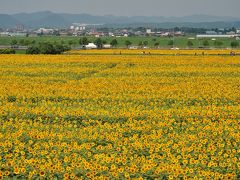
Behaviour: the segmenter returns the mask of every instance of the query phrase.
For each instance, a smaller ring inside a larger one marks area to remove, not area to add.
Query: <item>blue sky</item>
[[[34,12],[38,11],[49,10],[55,12],[80,13],[87,13],[95,15],[106,15],[113,14],[111,15],[134,16],[138,15],[149,16],[183,16],[195,14],[202,14],[224,16],[240,17],[239,9],[240,5],[240,0],[0,0],[0,13],[6,13],[11,14],[21,12]]]

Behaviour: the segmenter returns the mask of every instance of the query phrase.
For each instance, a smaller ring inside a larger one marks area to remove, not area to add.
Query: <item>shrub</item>
[[[208,41],[209,40],[204,40],[203,42],[203,46],[207,47],[208,46],[210,45]]]
[[[2,49],[1,51],[0,49],[0,54],[15,54],[17,52],[13,49]]]
[[[16,102],[17,99],[16,96],[8,96],[7,99],[8,102]]]
[[[26,50],[26,54],[39,54],[40,52],[39,48],[35,46],[32,46],[30,47]]]
[[[70,47],[65,45],[57,44],[53,44],[46,42],[45,43],[41,43],[35,46],[32,46],[27,49],[26,53],[29,54],[60,54],[66,51],[70,50]]]
[[[231,46],[232,48],[236,48],[239,47],[239,42],[235,41],[233,41],[232,43],[231,41]]]
[[[189,47],[192,47],[194,45],[192,41],[189,40],[187,43],[188,48]]]

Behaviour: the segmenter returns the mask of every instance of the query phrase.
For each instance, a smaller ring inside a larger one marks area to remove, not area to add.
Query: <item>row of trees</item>
[[[107,41],[100,38],[97,38],[94,42],[94,43],[98,48],[102,48],[104,44],[108,43],[107,42]],[[88,37],[84,37],[79,40],[79,44],[85,46],[83,45],[87,45],[90,41],[86,38]],[[118,43],[117,39],[113,39],[112,41],[111,39],[110,45],[113,47],[117,47]],[[141,41],[140,43],[139,41],[139,46],[146,46],[148,45],[148,41]],[[124,43],[126,47],[130,47],[128,46],[132,45],[132,42],[128,40],[126,40],[125,43]]]
[[[0,54],[15,54],[17,52],[13,49],[0,49]]]
[[[108,43],[107,42],[107,41],[100,38],[97,38],[94,42],[98,48],[102,48],[104,44]],[[79,40],[79,44],[83,46],[87,45],[90,41],[86,38],[88,37],[84,37]],[[113,39],[110,43],[110,44],[112,47],[116,47],[118,44],[118,43],[117,39]]]
[[[70,47],[65,45],[59,44],[52,44],[48,42],[43,42],[45,43],[40,43],[37,45],[31,46],[26,50],[26,54],[60,54],[66,51],[70,50]]]
[[[60,54],[71,49],[70,46],[67,45],[54,43],[54,44],[47,42],[43,42],[45,43],[40,43],[36,45],[31,46],[26,50],[26,54]],[[1,51],[0,49],[0,54],[14,54],[17,52],[13,49],[2,49]],[[94,41],[98,48],[102,48],[103,46],[106,42],[100,38],[99,38]],[[85,37],[79,40],[79,44],[83,45],[87,45],[89,42],[87,38]],[[231,47],[234,48],[238,48],[240,45],[238,41],[232,41],[231,43]],[[217,47],[221,47],[223,46],[223,42],[221,41],[216,40],[215,42],[214,40],[214,46]],[[115,47],[118,45],[118,41],[115,39],[114,39],[109,43],[113,46],[111,47]],[[201,44],[205,47],[210,47],[210,44],[208,40],[204,40]],[[148,45],[148,41],[140,41],[138,45],[142,47],[146,46]],[[186,43],[187,47],[192,48],[194,45],[194,43],[190,40]],[[126,40],[125,43],[126,47],[130,47],[128,46],[132,45],[132,42],[128,40]],[[175,41],[171,40],[168,43],[169,46],[173,46]],[[155,47],[159,47],[160,43],[159,42],[155,42],[154,45]]]
[[[29,41],[31,40],[27,40],[21,39],[18,41],[14,38],[11,43],[12,46],[17,45],[26,45],[30,47],[27,49],[27,53],[30,54],[59,54],[70,49],[73,45],[77,45],[76,43],[77,41],[70,40],[68,41],[63,41],[63,39],[60,43],[54,42],[49,42],[39,43],[37,44],[35,40]],[[219,48],[223,47],[224,43],[220,40],[216,40],[212,43],[209,42],[209,40],[203,40],[198,42],[198,46],[207,47],[205,48],[212,46]],[[96,38],[94,42],[100,50],[102,48],[104,44],[107,44],[107,40],[99,38]],[[86,45],[90,42],[87,37],[83,37],[79,40],[78,44],[82,45],[82,46]],[[186,46],[190,48],[196,46],[196,42],[192,41],[193,40],[189,40],[186,42]],[[140,41],[137,45],[141,47],[144,47],[149,45],[149,41],[144,40],[146,41]],[[117,39],[111,39],[110,43],[112,47],[117,47],[119,43]],[[232,41],[229,45],[233,48],[238,48],[240,45],[238,41]],[[155,37],[153,40],[152,38],[153,44],[153,46],[156,48],[160,46],[160,44]],[[127,39],[124,43],[126,47],[130,47],[133,43],[129,40]],[[174,41],[170,39],[166,44],[170,47],[174,46]],[[0,53],[2,53],[7,52],[4,54],[11,53],[15,53],[13,52],[9,52],[9,50],[5,50]]]
[[[15,46],[15,45],[26,46],[32,45],[36,43],[36,41],[35,40],[21,39],[18,41],[17,39],[13,39],[10,43],[10,45]]]
[[[103,39],[99,38],[94,41],[98,48],[102,48],[104,44],[108,43],[105,41],[107,40],[101,40]],[[84,37],[80,39],[79,42],[80,45],[87,45],[89,42],[87,38],[88,37]],[[214,47],[221,47],[225,44],[222,41],[216,40],[213,44]],[[232,41],[230,44],[230,45],[232,48],[236,48],[240,46],[239,42],[237,41]],[[149,42],[147,41],[140,41],[137,45],[141,47],[148,46]],[[118,43],[117,39],[113,39],[110,43],[112,47],[116,47],[118,44]],[[209,41],[208,40],[204,40],[201,44],[205,47],[209,47],[210,45]],[[187,47],[193,47],[194,45],[193,41],[189,40],[188,40],[186,44]],[[128,47],[133,44],[131,41],[127,40],[125,42],[125,46]],[[167,44],[168,46],[172,46],[174,45],[174,41],[173,40],[169,40]],[[159,47],[160,43],[155,41],[157,40],[155,38],[154,41],[154,47]],[[200,44],[199,45],[200,47]]]
[[[37,44],[37,41],[33,39],[33,40],[26,39],[22,39],[16,40],[18,39],[12,39],[10,43],[10,45],[15,46],[32,46]],[[61,40],[59,43],[66,45],[70,46],[75,45],[79,44],[77,42],[77,41],[72,40],[68,40],[68,41]],[[56,44],[59,42],[54,41],[50,42],[49,40],[49,43]]]
[[[215,40],[213,44],[214,46],[219,48],[223,46],[224,43],[222,41],[216,40],[216,42]],[[230,45],[232,48],[236,48],[240,46],[238,45],[240,45],[238,41],[232,41],[230,44]],[[208,40],[204,40],[202,43],[203,46],[205,47],[209,47],[210,45],[209,41]],[[189,40],[187,43],[188,48],[189,47],[193,47],[194,45],[194,43],[193,42]]]

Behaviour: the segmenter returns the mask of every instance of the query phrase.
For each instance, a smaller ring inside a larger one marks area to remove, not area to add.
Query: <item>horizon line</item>
[[[175,16],[157,15],[135,15],[131,16],[123,15],[105,14],[106,15],[97,14],[82,12],[77,13],[71,12],[58,12],[50,10],[38,10],[40,11],[22,12],[24,11],[19,12],[7,13],[0,13],[1,14],[11,15],[22,14],[27,14],[40,13],[47,12],[55,14],[64,14],[79,15],[84,14],[94,16],[106,16],[123,17],[158,17],[175,18],[181,18],[193,16],[206,16],[217,17],[234,18],[239,18],[240,20],[240,17],[232,16],[227,16],[208,14],[198,14],[200,13],[186,15],[180,16]]]

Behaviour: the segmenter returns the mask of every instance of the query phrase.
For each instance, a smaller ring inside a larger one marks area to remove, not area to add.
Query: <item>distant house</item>
[[[184,33],[182,31],[178,31],[173,34],[176,36],[184,36]]]
[[[9,32],[1,32],[0,35],[1,37],[5,37],[10,36]]]
[[[104,44],[103,47],[105,49],[109,49],[113,47],[109,44]]]
[[[206,31],[206,35],[216,35],[219,34],[215,31]]]
[[[135,50],[139,48],[139,46],[129,46],[128,48],[132,50]]]
[[[110,32],[109,31],[108,36],[114,37],[115,36],[114,33]]]
[[[2,37],[6,36],[5,37],[7,36],[14,37],[26,37],[27,35],[27,33],[21,32],[13,32],[15,33],[9,32],[1,32],[0,35]]]
[[[96,31],[92,32],[89,32],[88,35],[96,37],[99,37],[104,36],[104,33],[100,32],[94,32]]]
[[[153,33],[152,32],[151,29],[146,29],[146,33],[149,34]]]
[[[87,45],[83,46],[83,48],[88,49],[97,49],[97,47],[94,43],[90,43]]]
[[[205,35],[207,34],[201,35],[202,34],[198,35],[195,37],[200,38],[232,38],[236,35]]]
[[[53,34],[54,33],[54,29],[41,28],[36,31],[37,34],[45,34],[43,35]]]
[[[13,37],[26,37],[27,35],[27,33],[23,32],[16,32],[8,34]]]
[[[170,36],[172,34],[169,32],[164,32],[166,33],[162,33],[161,36],[164,37]]]
[[[229,31],[231,32],[227,32],[226,34],[229,35],[233,35],[237,34],[233,31]]]

